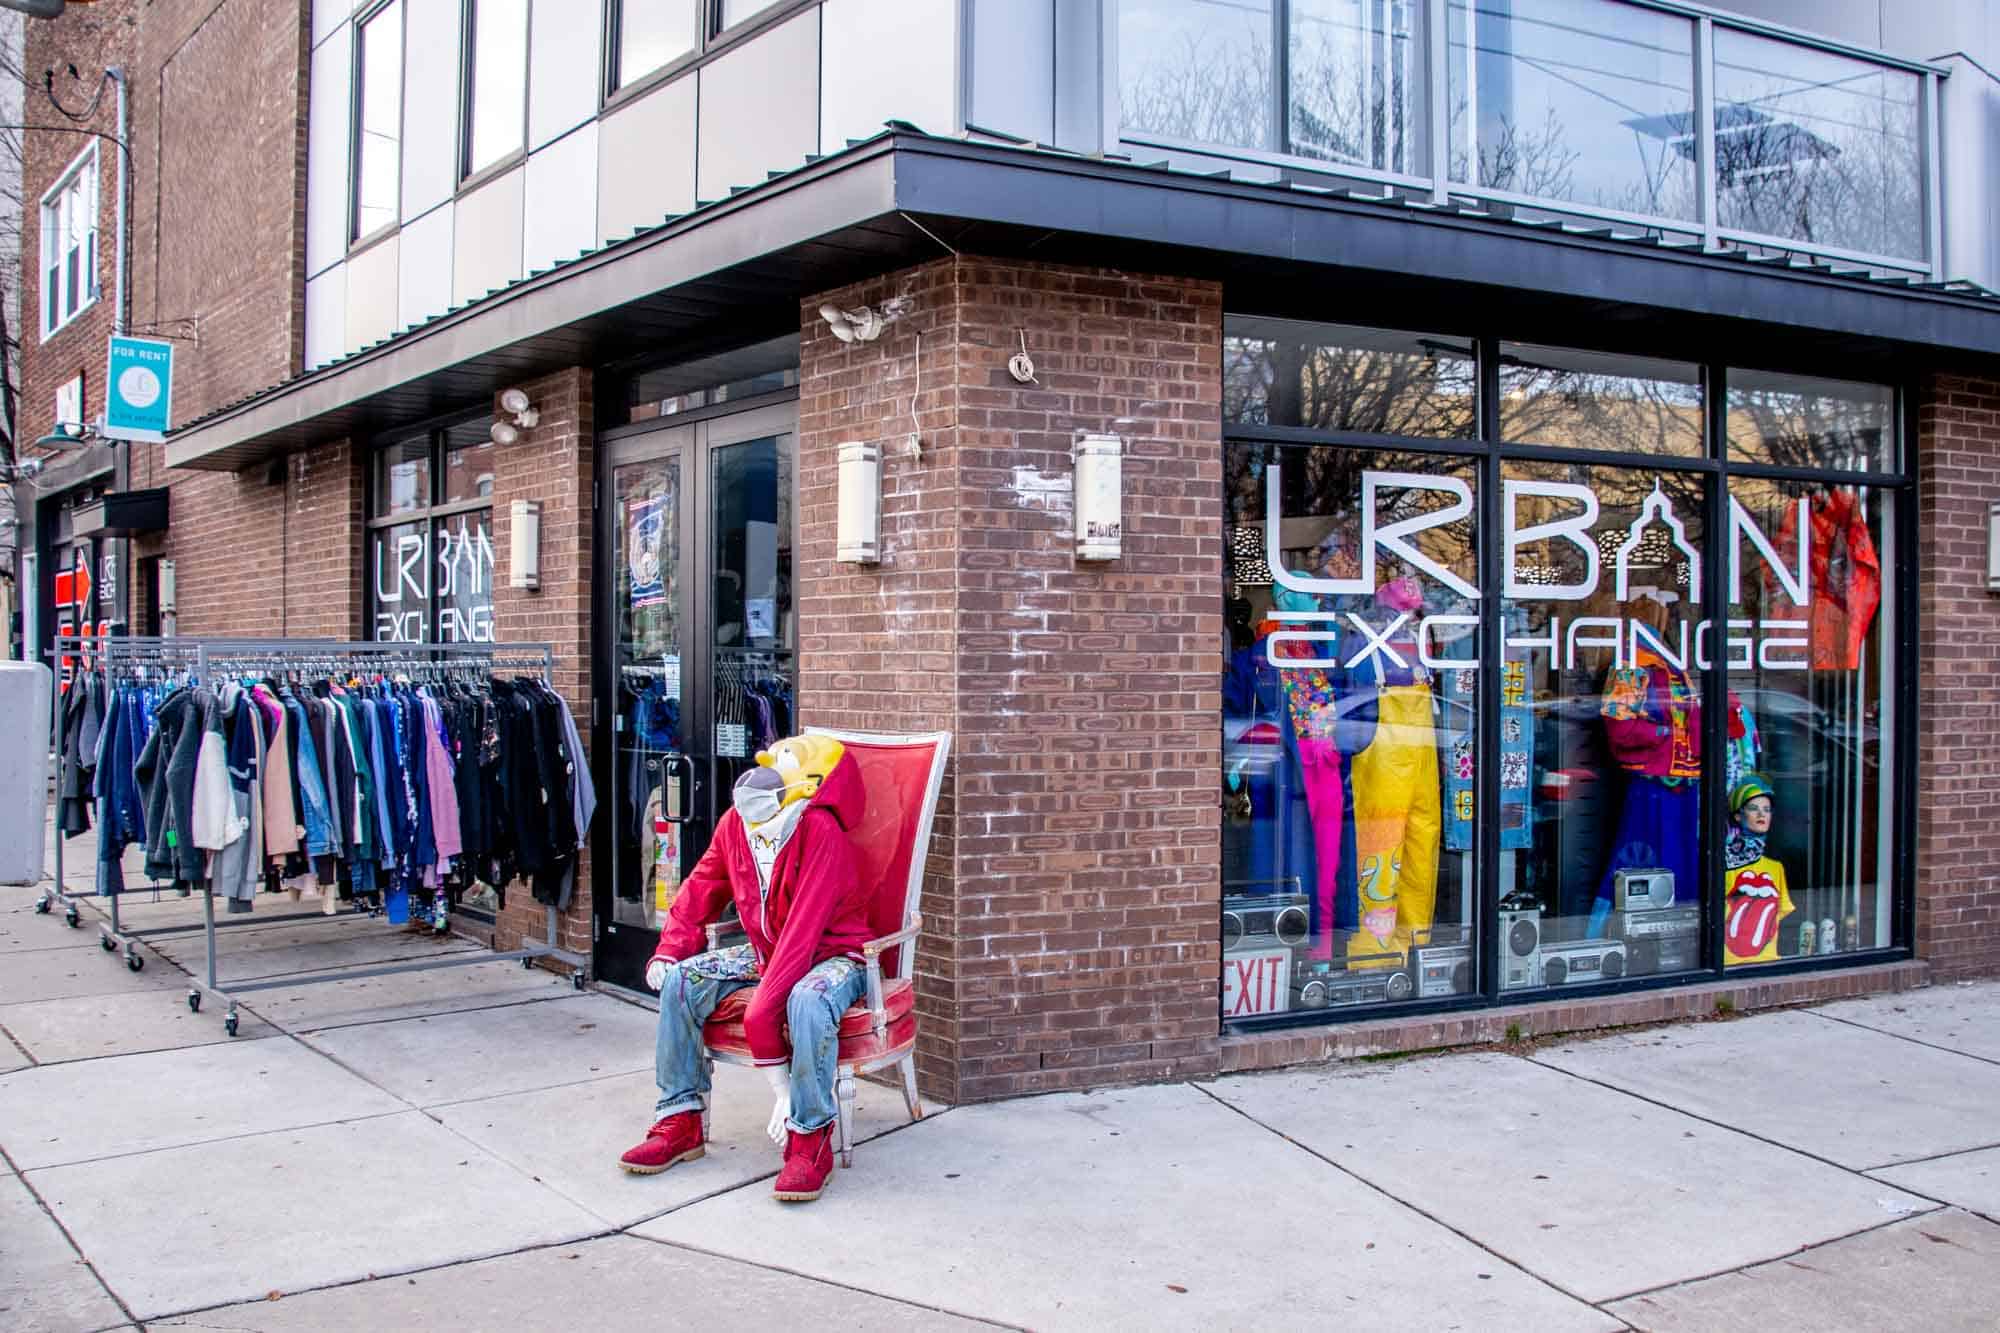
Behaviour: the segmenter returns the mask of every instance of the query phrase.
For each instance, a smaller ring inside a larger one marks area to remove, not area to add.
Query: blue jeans
[[[866,975],[862,965],[846,958],[833,958],[814,966],[793,988],[788,999],[787,1022],[791,1044],[789,1128],[802,1133],[817,1131],[836,1119],[835,1086],[840,1016],[865,994]],[[725,997],[757,982],[754,976],[720,978],[704,974],[702,964],[718,956],[710,953],[670,966],[662,983],[656,1045],[656,1080],[660,1093],[655,1118],[701,1108],[711,1083],[701,1035],[703,1024]]]

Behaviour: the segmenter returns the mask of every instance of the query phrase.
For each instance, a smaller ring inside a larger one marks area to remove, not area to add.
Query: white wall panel
[[[689,212],[694,205],[696,78],[689,75],[651,91],[600,119],[598,129],[597,202],[597,239],[600,244],[626,236],[639,227],[657,225],[667,216]]]
[[[452,300],[454,305],[485,295],[521,276],[524,169],[517,167],[457,200],[454,213],[453,271]]]
[[[350,188],[351,25],[343,25],[311,54],[309,114],[306,260],[308,274],[320,272],[343,255],[348,237]]]
[[[332,34],[339,24],[349,17],[354,7],[352,0],[312,0],[312,43],[316,45]]]
[[[826,0],[823,9],[821,112],[821,138],[830,150],[838,150],[850,139],[863,139],[880,131],[887,119],[904,119],[936,135],[957,131],[958,0]],[[1024,24],[1039,13],[1052,22],[1047,5],[1028,0],[1013,0]],[[1026,83],[1033,75],[1025,69],[1015,77]]]
[[[597,234],[596,179],[598,156],[598,127],[591,123],[530,156],[526,167],[523,237],[523,272],[534,272],[595,247]]]
[[[532,8],[530,42],[529,149],[543,145],[592,117],[598,112],[602,26],[602,0],[563,0],[559,5],[545,1]]]
[[[793,168],[818,149],[820,11],[815,7],[737,46],[699,71],[697,194],[702,201],[724,198],[732,186],[760,184],[769,171]]]
[[[406,0],[406,41],[402,184],[402,215],[406,220],[428,211],[451,196],[457,182],[460,100],[460,0]]]
[[[1053,0],[971,0],[970,68],[966,115],[969,123],[1046,143],[1054,140],[1055,10]],[[828,24],[828,51],[834,43],[834,27]],[[829,127],[828,143],[837,143]]]
[[[346,277],[343,265],[337,264],[326,272],[308,281],[306,295],[304,362],[308,371],[340,357],[345,351],[345,305]]]
[[[399,237],[393,235],[351,256],[344,265],[346,281],[344,350],[350,352],[387,338],[396,328],[399,274],[398,267]]]
[[[400,233],[398,296],[396,329],[407,329],[449,309],[452,304],[453,244],[453,205],[447,204],[405,225]]]

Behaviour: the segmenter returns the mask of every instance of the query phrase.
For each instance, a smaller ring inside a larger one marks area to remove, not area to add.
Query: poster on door
[[[629,579],[631,609],[638,610],[662,604],[668,600],[665,563],[668,509],[672,497],[658,495],[628,502],[626,559]]]

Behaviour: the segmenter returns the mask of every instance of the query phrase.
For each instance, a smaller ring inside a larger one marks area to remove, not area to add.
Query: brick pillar
[[[539,422],[512,445],[495,450],[492,537],[495,553],[493,601],[496,637],[503,642],[551,642],[556,656],[555,686],[568,702],[587,748],[591,734],[591,651],[594,443],[590,371],[574,367],[521,385],[539,414]],[[518,499],[540,504],[540,588],[533,591],[511,587],[512,505]],[[545,938],[545,910],[522,881],[509,886],[496,931],[496,948],[513,948],[522,937]],[[588,955],[591,948],[590,860],[587,848],[578,860],[577,887],[560,926],[562,946]]]
[[[1931,963],[1934,977],[1941,979],[2000,973],[2000,774],[2000,756],[1992,741],[2000,731],[2000,667],[1993,646],[2000,643],[2000,600],[1984,588],[1988,506],[2000,498],[2000,382],[1935,375],[1925,387],[1919,413],[1917,448],[1920,643],[1916,913],[1916,951]]]
[[[809,723],[954,731],[954,758],[925,887],[926,935],[919,953],[920,1073],[932,1094],[955,1100],[1212,1072],[1218,1067],[1221,586],[1220,287],[1212,283],[962,257],[807,300],[802,308],[800,581],[802,713]],[[1076,561],[1069,487],[1073,437],[1087,430],[1125,438],[1124,557],[1101,566]],[[834,449],[842,439],[872,439],[884,449],[882,566],[870,571],[833,563]],[[876,303],[902,297],[906,313],[874,344],[839,344],[816,317],[819,303]],[[922,336],[921,457],[906,447],[919,332]],[[1018,384],[1006,369],[1025,329],[1036,382]]]
[[[285,551],[283,633],[290,638],[360,639],[363,608],[361,542],[364,538],[364,463],[352,443],[343,441],[292,455],[286,461],[287,479],[281,528]],[[235,632],[256,634],[260,631],[246,628]]]

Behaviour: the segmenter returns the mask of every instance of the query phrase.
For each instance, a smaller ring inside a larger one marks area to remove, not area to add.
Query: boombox
[[[1533,898],[1516,894],[1503,900],[1498,913],[1501,948],[1501,990],[1536,989],[1543,984],[1542,943],[1542,910]]]
[[[1626,943],[1620,940],[1592,939],[1554,943],[1544,942],[1541,947],[1541,965],[1544,983],[1550,987],[1601,980],[1615,980],[1626,973]]]
[[[1295,893],[1225,896],[1223,904],[1223,947],[1225,951],[1237,948],[1255,937],[1268,937],[1283,945],[1295,947],[1307,942],[1310,931],[1309,901],[1306,895]]]
[[[1296,979],[1294,989],[1297,1008],[1328,1008],[1409,1000],[1413,988],[1409,971],[1401,967],[1304,974]]]
[[[1455,942],[1430,944],[1414,949],[1411,970],[1415,983],[1415,993],[1420,998],[1439,998],[1469,993],[1472,985],[1472,946],[1463,937]]]
[[[1619,912],[1660,910],[1672,908],[1675,902],[1675,879],[1672,870],[1648,867],[1619,870],[1613,873],[1613,910]]]
[[[1627,968],[1632,975],[1648,975],[1694,969],[1700,964],[1701,907],[1691,904],[1683,907],[1618,913],[1613,917],[1613,933],[1624,940],[1627,948]]]

